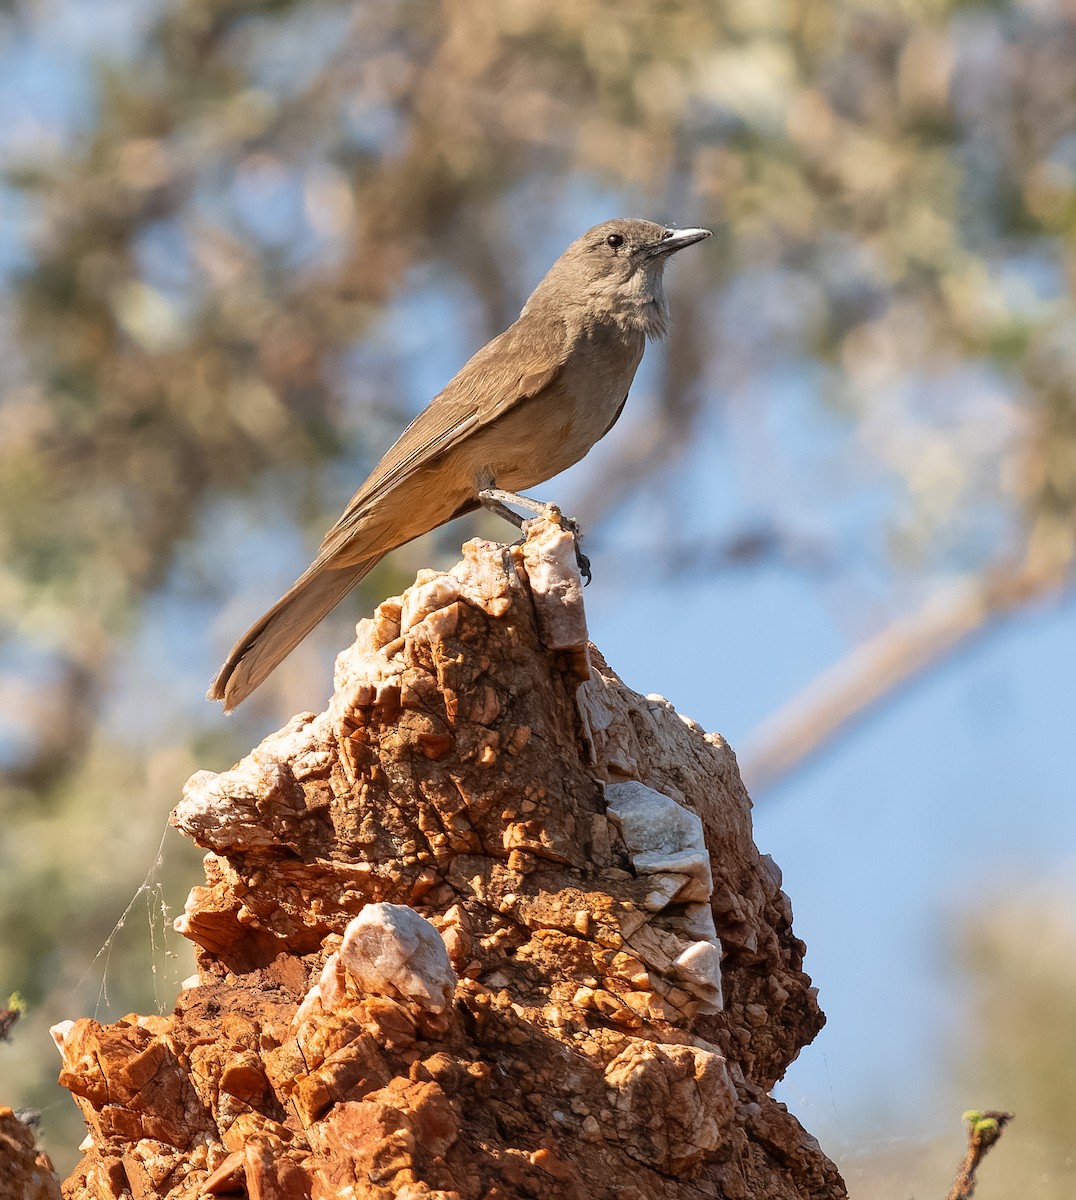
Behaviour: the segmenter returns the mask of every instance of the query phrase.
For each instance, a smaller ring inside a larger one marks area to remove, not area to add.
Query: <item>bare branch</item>
[[[999,1139],[1006,1124],[1014,1118],[1014,1114],[1009,1112],[970,1110],[963,1114],[963,1118],[968,1124],[968,1147],[965,1157],[958,1170],[956,1178],[946,1200],[970,1200],[976,1187],[976,1173],[983,1158]]]

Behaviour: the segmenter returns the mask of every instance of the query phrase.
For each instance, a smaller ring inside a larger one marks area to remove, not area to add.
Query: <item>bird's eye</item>
[[[616,233],[612,233],[607,236],[606,241],[607,245],[615,249],[620,247],[624,244],[624,239],[622,235]]]

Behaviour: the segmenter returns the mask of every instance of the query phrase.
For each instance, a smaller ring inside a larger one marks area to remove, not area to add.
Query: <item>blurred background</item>
[[[197,853],[165,831],[167,814],[194,769],[223,769],[294,712],[322,708],[355,619],[426,565],[449,565],[468,535],[511,536],[491,517],[458,523],[393,555],[229,721],[201,697],[231,642],[298,574],[358,483],[399,431],[477,347],[509,323],[552,259],[589,224],[619,214],[714,228],[715,236],[669,269],[672,336],[649,349],[623,420],[583,464],[539,491],[582,519],[596,576],[587,596],[592,637],[632,687],[661,694],[735,746],[756,802],[757,841],[781,866],[829,1024],[778,1092],[844,1169],[853,1197],[944,1195],[963,1149],[962,1109],[999,1106],[1018,1115],[983,1170],[980,1197],[1071,1197],[1076,1189],[1076,603],[1076,3],[838,0],[376,0],[0,0],[0,997],[17,990],[30,1010],[0,1054],[0,1102],[42,1108],[45,1144],[65,1171],[83,1134],[45,1030],[60,1018],[168,1010],[192,960],[169,924],[200,873]]]

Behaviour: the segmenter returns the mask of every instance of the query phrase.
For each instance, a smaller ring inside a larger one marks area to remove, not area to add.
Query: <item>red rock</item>
[[[47,1155],[37,1149],[33,1131],[17,1117],[10,1107],[0,1105],[0,1197],[10,1197],[19,1200],[60,1200],[60,1182]]]

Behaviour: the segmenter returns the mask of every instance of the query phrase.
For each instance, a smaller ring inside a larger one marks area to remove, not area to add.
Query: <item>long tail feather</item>
[[[230,712],[255,689],[315,626],[352,590],[380,559],[379,554],[359,564],[337,569],[316,565],[298,579],[288,592],[239,639],[215,678],[207,694],[208,698],[223,701],[225,712]]]

